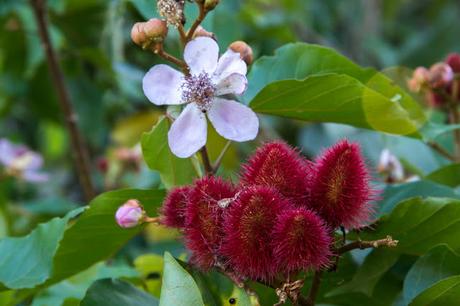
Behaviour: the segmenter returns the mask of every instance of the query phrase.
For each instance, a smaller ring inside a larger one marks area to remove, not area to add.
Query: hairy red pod
[[[235,194],[235,190],[233,186],[219,178],[213,177],[205,177],[195,182],[194,186],[189,195],[189,201],[186,209],[185,230],[185,243],[188,249],[192,254],[191,261],[203,270],[207,270],[217,263],[218,253],[222,239],[223,233],[222,227],[223,219],[222,214],[225,209],[219,206],[219,201],[224,199],[233,198]]]
[[[288,209],[283,212],[278,216],[276,224],[273,230],[272,239],[273,250],[279,270],[286,275],[293,272],[303,271],[311,269],[317,270],[328,265],[331,254],[330,247],[332,243],[332,238],[329,234],[330,231],[321,218],[313,212],[304,208]]]
[[[221,247],[221,254],[227,259],[227,263],[238,275],[255,280],[272,280],[277,271],[277,268],[271,245],[272,238],[271,233],[276,221],[277,217],[284,209],[288,209],[292,207],[291,203],[279,194],[275,189],[263,186],[253,186],[245,189],[238,194],[235,200],[227,209],[224,225],[225,238]]]
[[[164,201],[160,212],[162,216],[161,221],[163,224],[169,227],[180,228],[184,228],[185,224],[185,218],[186,208],[188,201],[189,196],[191,189],[188,185],[183,187],[178,187],[170,190],[167,196]]]
[[[312,200],[309,206],[317,213],[333,228],[340,226],[348,228],[357,228],[365,224],[371,220],[372,210],[371,200],[375,199],[376,192],[371,189],[369,181],[370,177],[358,144],[343,140],[327,150],[317,159],[311,184],[311,192]]]
[[[311,171],[308,163],[300,156],[298,152],[285,143],[280,141],[267,143],[257,150],[256,152],[243,167],[243,169],[240,182],[242,186],[261,185],[276,188],[281,194],[289,199],[294,203],[301,206],[305,205],[309,197],[308,188],[309,176]]]

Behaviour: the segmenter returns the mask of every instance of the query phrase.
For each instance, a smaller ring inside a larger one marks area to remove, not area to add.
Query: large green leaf
[[[256,112],[293,118],[308,121],[346,123],[350,125],[382,131],[395,134],[411,134],[417,131],[422,123],[422,118],[413,117],[410,110],[405,109],[396,99],[389,98],[366,86],[350,76],[342,74],[324,74],[310,76],[303,80],[285,80],[272,83],[264,88],[252,101],[250,105]]]
[[[47,223],[39,226],[28,236],[21,238],[8,238],[0,241],[0,288],[3,282],[4,287],[17,289],[32,288],[38,285],[47,286],[83,271],[98,262],[106,259],[111,256],[140,231],[142,227],[138,227],[131,229],[121,229],[116,223],[114,217],[117,208],[129,199],[137,199],[143,204],[150,216],[154,216],[164,197],[164,191],[154,190],[119,190],[105,193],[95,198],[90,205],[72,226],[66,229],[68,220],[82,210],[80,209],[71,212],[64,219],[54,219]]]
[[[131,284],[119,280],[109,279],[96,281],[89,289],[85,297],[80,305],[83,306],[108,306],[106,305],[115,306],[154,306],[158,305],[158,300],[144,291],[137,288]]]
[[[456,187],[460,185],[460,164],[452,164],[439,169],[429,174],[426,178],[426,179],[445,185],[452,187]]]
[[[459,305],[460,297],[460,274],[443,280],[437,283],[432,287],[426,290],[414,299],[410,306],[455,306]]]
[[[163,281],[161,290],[160,305],[167,306],[173,305],[178,306],[203,306],[205,305],[198,286],[193,278],[174,258],[170,253],[166,252],[164,256]]]
[[[413,198],[399,204],[388,216],[384,216],[373,231],[364,232],[360,233],[361,238],[368,240],[379,239],[388,235],[399,241],[398,247],[392,249],[406,254],[419,255],[423,254],[434,246],[442,243],[446,244],[455,251],[460,251],[460,238],[458,234],[460,230],[460,201],[455,199],[443,198],[429,198],[425,199],[417,198]]]
[[[160,207],[165,193],[161,190],[133,190],[129,189],[108,192],[101,195],[94,199],[91,203],[89,209],[85,211],[75,224],[65,232],[64,236],[53,262],[53,272],[50,284],[68,277],[86,269],[97,262],[104,260],[111,256],[117,251],[140,231],[142,227],[137,227],[130,229],[122,229],[116,223],[114,217],[116,211],[118,207],[130,199],[136,199],[142,203],[147,212],[151,216],[156,216],[158,207]]]
[[[367,256],[362,266],[360,267],[351,281],[339,287],[328,294],[328,296],[347,293],[348,292],[360,292],[365,294],[368,296],[372,296],[375,286],[386,272],[395,264],[399,257],[399,254],[389,249],[375,249]]]
[[[168,139],[167,134],[170,127],[169,120],[163,116],[150,132],[143,134],[141,142],[144,158],[147,164],[150,168],[159,172],[164,185],[168,188],[179,185],[190,184],[197,175],[192,159],[182,159],[175,156],[170,150],[168,144]]]
[[[457,275],[460,275],[460,257],[444,244],[431,250],[426,254],[419,258],[416,263],[412,266],[404,280],[404,284],[403,295],[406,302],[408,304],[418,295],[425,290],[436,284],[438,282],[446,278]]]
[[[64,233],[68,221],[73,217],[82,211],[82,209],[78,209],[69,213],[63,218],[55,218],[48,222],[40,225],[27,236],[19,238],[6,238],[0,241],[0,284],[12,289],[28,288],[32,288],[39,284],[44,283],[51,273],[53,258],[57,250]]]
[[[446,186],[429,181],[423,180],[395,185],[388,185],[385,189],[382,195],[383,199],[379,202],[377,207],[380,214],[386,214],[391,212],[397,204],[404,200],[414,197],[439,197],[460,198],[460,195],[458,194],[452,189]]]

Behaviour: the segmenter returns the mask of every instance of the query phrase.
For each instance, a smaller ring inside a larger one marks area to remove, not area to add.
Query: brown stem
[[[163,46],[162,44],[158,44],[154,46],[152,51],[159,56],[168,61],[180,67],[184,72],[189,70],[188,69],[187,64],[183,61],[164,51]]]
[[[306,299],[307,300],[301,301],[303,302],[298,304],[300,305],[311,306],[315,305],[315,301],[319,291],[320,287],[322,274],[324,272],[320,271],[315,271],[313,278],[312,285],[310,289],[309,293]]]
[[[386,238],[378,240],[370,241],[362,241],[360,240],[349,243],[340,248],[336,251],[338,255],[342,254],[355,249],[377,248],[382,247],[396,247],[399,241],[397,240],[393,240],[392,236],[387,236]]]
[[[156,225],[160,224],[160,221],[161,217],[149,217],[147,216],[142,220],[146,223],[156,224]]]
[[[186,42],[190,41],[192,39],[195,32],[198,27],[202,22],[206,16],[207,12],[207,11],[204,6],[204,3],[198,3],[199,9],[199,15],[189,30],[186,37]]]
[[[213,173],[213,168],[211,164],[206,146],[203,146],[200,150],[200,152],[202,159],[203,164],[207,175],[212,175]]]
[[[427,144],[434,150],[443,156],[451,161],[455,162],[456,161],[456,157],[449,152],[437,143],[433,141],[429,141]]]
[[[80,183],[87,201],[93,198],[95,194],[90,173],[90,166],[87,148],[77,126],[77,116],[73,108],[68,91],[65,85],[64,76],[55,52],[52,46],[49,34],[46,16],[46,9],[45,0],[31,0],[32,5],[39,33],[43,48],[46,54],[48,67],[50,72],[55,89],[58,95],[58,100],[65,117],[66,127],[70,135],[75,166],[77,170]]]
[[[186,45],[185,44],[187,41],[187,35],[184,28],[182,24],[180,24],[177,29],[178,29],[178,30],[182,44]]]

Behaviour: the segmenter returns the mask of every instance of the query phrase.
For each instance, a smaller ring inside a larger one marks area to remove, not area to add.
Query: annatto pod
[[[188,186],[178,187],[171,190],[169,192],[163,203],[161,210],[162,217],[161,222],[168,227],[183,228],[185,227],[185,220],[186,208],[188,201],[189,195],[192,188]]]
[[[250,158],[245,166],[244,164],[240,182],[242,186],[261,185],[276,188],[281,194],[289,199],[294,203],[301,206],[305,205],[309,198],[308,187],[309,176],[310,172],[309,165],[296,151],[285,143],[280,141],[267,143],[257,150],[255,154]]]
[[[348,228],[356,228],[365,224],[371,220],[372,208],[370,201],[374,199],[376,194],[371,188],[369,184],[369,175],[358,144],[353,143],[343,140],[324,152],[316,161],[313,178],[311,184],[311,197],[310,208],[317,213],[333,228],[341,226]]]
[[[223,223],[222,215],[224,208],[219,206],[219,201],[225,199],[234,197],[235,193],[234,187],[229,183],[215,177],[205,177],[195,182],[194,186],[190,192],[188,204],[186,209],[185,230],[185,244],[192,254],[191,261],[205,271],[215,265],[218,257],[217,253],[221,244],[223,233],[222,227]]]
[[[245,189],[237,195],[235,201],[230,204],[225,214],[224,229],[225,237],[221,247],[221,253],[227,260],[228,267],[234,271],[240,276],[256,280],[270,280],[275,276],[277,269],[272,247],[271,242],[272,238],[271,233],[276,221],[277,217],[283,210],[292,208],[292,204],[278,193],[276,189],[263,186],[253,186]]]
[[[292,272],[304,271],[310,269],[317,270],[328,265],[331,254],[330,248],[332,239],[329,233],[330,229],[326,226],[324,221],[317,215],[313,212],[304,208],[296,208],[283,211],[278,217],[272,234],[273,240],[272,244],[274,255],[279,272],[288,275]]]

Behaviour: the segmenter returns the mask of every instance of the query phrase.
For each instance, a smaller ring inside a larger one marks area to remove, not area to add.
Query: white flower
[[[170,67],[162,64],[152,67],[145,75],[143,81],[143,90],[148,99],[156,105],[172,105],[187,104],[178,118],[174,121],[168,134],[168,141],[172,152],[179,157],[183,158],[190,157],[205,145],[207,137],[207,127],[206,114],[219,135],[227,139],[239,142],[251,140],[257,136],[259,125],[258,118],[250,108],[236,101],[220,97],[227,94],[241,95],[247,89],[247,81],[246,76],[247,68],[239,53],[228,50],[218,59],[219,47],[213,39],[206,37],[198,37],[187,44],[184,51],[184,59],[190,70],[190,76],[186,76]]]
[[[392,181],[399,182],[403,181],[404,177],[404,169],[401,163],[397,157],[391,153],[388,149],[384,149],[381,153],[378,166],[378,171],[382,173],[387,173]]]
[[[48,175],[39,171],[43,164],[43,157],[37,153],[30,150],[26,147],[22,145],[16,145],[5,139],[0,139],[0,163],[5,169],[7,174],[18,177],[30,182],[43,182],[48,180]]]

